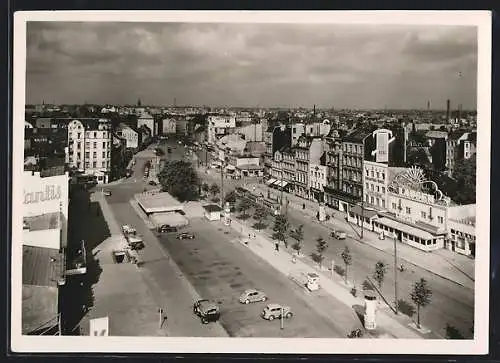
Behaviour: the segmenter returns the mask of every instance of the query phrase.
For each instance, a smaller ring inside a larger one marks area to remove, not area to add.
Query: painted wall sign
[[[28,192],[24,190],[24,204],[36,204],[42,202],[48,201],[57,200],[61,199],[62,194],[61,190],[61,186],[53,185],[47,185],[43,190],[37,191]]]

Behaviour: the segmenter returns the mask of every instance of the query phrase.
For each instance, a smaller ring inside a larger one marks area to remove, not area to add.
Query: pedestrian
[[[253,238],[255,239],[256,238],[256,234],[254,232],[253,234]]]
[[[303,203],[302,208],[305,209],[305,203]]]
[[[249,232],[248,236],[249,240],[251,238],[251,234]]]
[[[279,251],[279,244],[277,241],[275,244],[275,251]]]

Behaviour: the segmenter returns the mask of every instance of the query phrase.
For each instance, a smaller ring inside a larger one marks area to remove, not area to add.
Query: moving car
[[[146,246],[145,245],[141,237],[134,235],[129,235],[125,238],[127,238],[127,242],[131,249],[134,250],[140,250],[144,248]]]
[[[128,225],[123,225],[122,227],[122,231],[124,235],[135,235],[136,233],[136,229]]]
[[[202,324],[208,324],[209,322],[213,322],[217,321],[220,317],[220,311],[219,306],[214,302],[206,299],[202,299],[195,302],[193,306],[193,313],[200,317]]]
[[[261,291],[254,289],[247,289],[239,298],[239,302],[241,303],[248,304],[252,302],[263,302],[267,300],[267,297],[265,293]]]
[[[163,225],[159,227],[157,229],[159,233],[166,233],[173,232],[177,232],[177,227],[168,225]]]
[[[192,234],[187,232],[182,232],[184,233],[180,233],[177,237],[177,239],[181,240],[186,239],[193,239],[196,237]]]
[[[284,318],[290,318],[294,315],[293,314],[290,307],[281,305],[279,304],[268,304],[261,314],[262,317],[267,320],[271,321],[275,319],[276,318],[281,318],[282,314]]]
[[[343,230],[334,230],[336,231],[332,231],[330,235],[334,238],[337,239],[342,240],[346,239],[347,235],[345,231]]]

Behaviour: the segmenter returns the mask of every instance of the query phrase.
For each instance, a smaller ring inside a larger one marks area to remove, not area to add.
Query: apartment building
[[[452,176],[455,169],[455,165],[457,161],[470,158],[474,156],[476,152],[477,136],[477,132],[471,132],[462,130],[458,130],[450,133],[446,142],[446,167],[450,176]]]
[[[123,123],[120,123],[117,127],[115,133],[116,131],[116,135],[123,139],[125,142],[125,147],[128,149],[137,149],[139,145],[139,133],[131,127]]]
[[[80,120],[73,120],[68,123],[68,149],[67,162],[69,166],[78,170],[85,175],[90,175],[95,176],[98,183],[107,183],[109,180],[112,141],[111,122],[107,119],[84,119]]]
[[[154,117],[149,114],[145,112],[141,114],[140,115],[137,120],[137,128],[142,128],[140,127],[144,126],[148,127],[151,132],[152,137],[158,135],[157,125],[155,122]]]
[[[325,158],[327,169],[327,183],[323,188],[325,192],[325,204],[332,208],[339,209],[339,198],[337,195],[341,187],[342,175],[342,147],[341,136],[344,134],[339,130],[331,130],[330,134],[325,139],[325,149],[326,153]]]
[[[282,149],[275,152],[270,173],[271,177],[266,183],[268,185],[279,189],[283,188],[284,191],[292,191],[294,183],[295,175],[295,158],[294,151],[289,147],[283,147]]]
[[[309,200],[309,159],[310,155],[309,151],[312,141],[312,137],[303,135],[298,138],[296,146],[293,149],[294,153],[295,165],[295,177],[293,190],[294,190],[295,195]]]
[[[236,121],[235,116],[227,115],[209,115],[207,118],[207,143],[213,144],[220,138],[225,135],[231,133],[230,131],[236,127]]]

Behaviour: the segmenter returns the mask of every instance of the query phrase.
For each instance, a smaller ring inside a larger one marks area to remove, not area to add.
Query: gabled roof
[[[360,143],[368,136],[372,134],[376,127],[368,127],[366,128],[360,128],[356,129],[350,133],[343,137],[343,141],[349,142]]]

